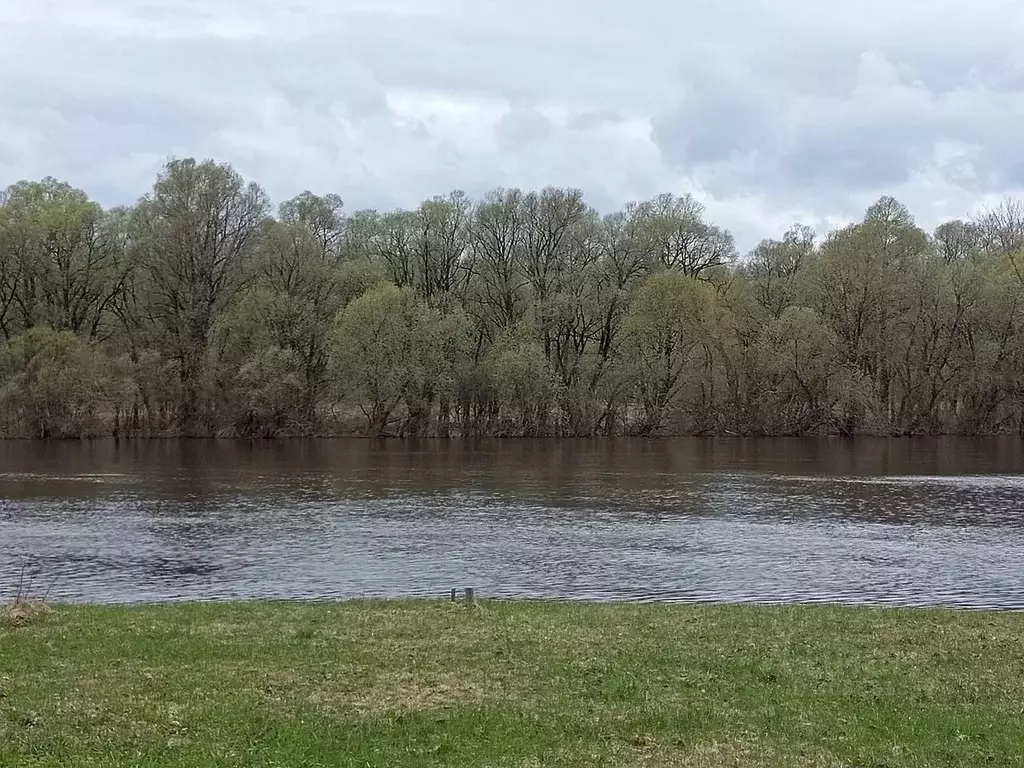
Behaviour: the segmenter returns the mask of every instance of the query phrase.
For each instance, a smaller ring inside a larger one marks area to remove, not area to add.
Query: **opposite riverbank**
[[[252,604],[125,607],[58,607],[57,611],[18,628],[0,624],[0,766],[702,766],[1021,766],[1024,698],[1023,614],[843,608],[485,603],[476,608],[437,602],[355,602],[339,604]]]

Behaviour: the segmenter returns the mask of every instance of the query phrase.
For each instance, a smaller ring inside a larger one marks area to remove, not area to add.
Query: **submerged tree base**
[[[452,603],[354,603],[342,604],[254,604],[141,607],[65,607],[23,627],[0,629],[0,765],[23,766],[541,766],[906,766],[1019,765],[1024,726],[1020,713],[1024,661],[1019,644],[1024,615],[806,607],[792,608],[484,603],[472,610]]]

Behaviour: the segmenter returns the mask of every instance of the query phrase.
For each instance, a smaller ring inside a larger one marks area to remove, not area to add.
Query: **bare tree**
[[[983,242],[983,230],[977,223],[954,220],[942,224],[937,227],[933,236],[938,252],[944,260],[951,263],[965,260],[977,253]]]
[[[656,259],[669,268],[676,269],[689,276],[700,277],[710,269],[731,263],[736,256],[733,238],[728,232],[704,221],[704,206],[688,193],[680,197],[670,194],[664,194],[640,205],[644,215],[648,245]]]

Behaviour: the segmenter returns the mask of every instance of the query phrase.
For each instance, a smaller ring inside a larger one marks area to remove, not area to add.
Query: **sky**
[[[129,204],[147,191],[167,158],[190,156],[228,162],[280,202],[305,190],[340,193],[349,209],[410,207],[425,198],[460,188],[475,196],[495,187],[579,186],[602,212],[664,192],[691,193],[706,204],[709,220],[732,231],[743,250],[799,221],[823,231],[859,217],[881,194],[900,198],[926,229],[1024,192],[1024,3],[1011,0],[642,0],[0,0],[0,185],[51,175],[72,183],[106,205]]]

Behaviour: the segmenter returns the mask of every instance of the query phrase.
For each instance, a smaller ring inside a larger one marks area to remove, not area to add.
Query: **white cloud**
[[[1024,188],[1024,151],[1015,132],[1024,119],[1024,57],[1017,42],[1024,31],[1024,7],[1014,0],[978,0],[968,6],[952,0],[835,0],[825,10],[813,0],[701,0],[673,6],[660,0],[290,0],[36,0],[30,3],[0,2],[0,184],[52,174],[78,184],[106,204],[130,202],[146,190],[167,155],[193,155],[229,161],[281,200],[306,188],[340,192],[351,207],[405,205],[459,187],[476,194],[494,186],[578,185],[602,209],[664,191],[693,192],[705,200],[714,221],[732,229],[743,247],[780,232],[796,218],[821,227],[857,216],[880,194],[896,194],[929,226]]]

